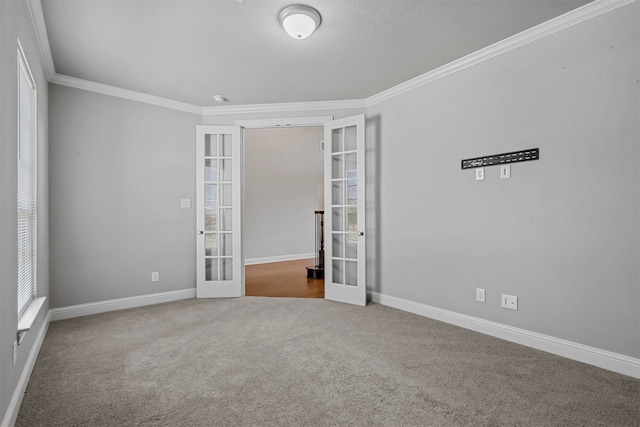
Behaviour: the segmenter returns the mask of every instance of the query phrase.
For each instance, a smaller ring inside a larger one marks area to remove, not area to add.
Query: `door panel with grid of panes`
[[[325,206],[330,208],[327,216],[325,214],[326,230],[325,241],[329,243],[326,247],[325,276],[325,298],[332,300],[359,305],[366,305],[365,222],[365,176],[364,115],[360,115],[325,123]]]
[[[241,167],[241,149],[240,128],[235,126],[197,126],[197,228],[197,298],[218,297],[239,297],[243,295],[243,282],[241,250]]]

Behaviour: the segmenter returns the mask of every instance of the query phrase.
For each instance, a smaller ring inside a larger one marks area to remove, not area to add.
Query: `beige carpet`
[[[374,304],[361,308],[318,299],[249,298],[218,300],[189,300],[51,323],[17,419],[18,426],[448,426],[640,426],[640,381],[624,376],[404,312]]]

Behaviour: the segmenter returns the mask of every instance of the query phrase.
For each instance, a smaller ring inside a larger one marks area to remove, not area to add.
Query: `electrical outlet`
[[[476,168],[475,170],[476,176],[476,180],[484,180],[485,173],[484,175],[485,170],[484,167],[480,167],[482,168]]]
[[[181,199],[181,208],[191,208],[191,199]]]
[[[477,288],[476,291],[476,301],[481,302],[485,302],[485,289],[479,288]]]
[[[152,272],[151,277],[151,281],[154,282],[158,282],[159,280],[159,272]]]
[[[506,294],[502,294],[502,308],[504,308],[518,311],[518,305],[517,296],[508,295]]]
[[[501,173],[500,178],[503,179],[510,179],[511,167],[510,163],[505,165],[501,165]]]
[[[13,345],[12,358],[12,366],[15,366],[17,360],[18,352],[18,341],[14,341]]]

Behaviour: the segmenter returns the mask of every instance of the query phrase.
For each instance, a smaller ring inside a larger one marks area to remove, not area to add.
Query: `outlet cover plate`
[[[477,288],[476,291],[476,301],[481,302],[485,302],[485,289],[481,288]]]
[[[504,308],[518,311],[518,300],[517,296],[502,294],[502,308]]]
[[[152,282],[158,282],[159,280],[159,272],[152,272],[151,279]]]
[[[485,173],[484,175],[485,169],[482,167],[480,168],[475,169],[476,177],[476,179],[477,181],[484,180]]]

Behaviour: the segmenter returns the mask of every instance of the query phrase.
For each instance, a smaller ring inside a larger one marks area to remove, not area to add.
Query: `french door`
[[[244,264],[241,233],[242,203],[242,143],[239,126],[197,126],[196,156],[197,188],[197,298],[244,296]],[[366,305],[365,201],[365,159],[364,114],[324,123],[325,148],[324,153],[325,219],[325,299],[360,305]]]
[[[366,305],[365,209],[365,160],[364,115],[360,115],[325,123],[324,133],[325,147],[324,173],[325,191],[325,269],[325,299],[360,305]]]
[[[197,190],[196,202],[197,210],[197,298],[224,297],[240,297],[244,295],[243,276],[244,271],[241,242],[241,172],[242,144],[239,126],[197,126],[196,154]]]

